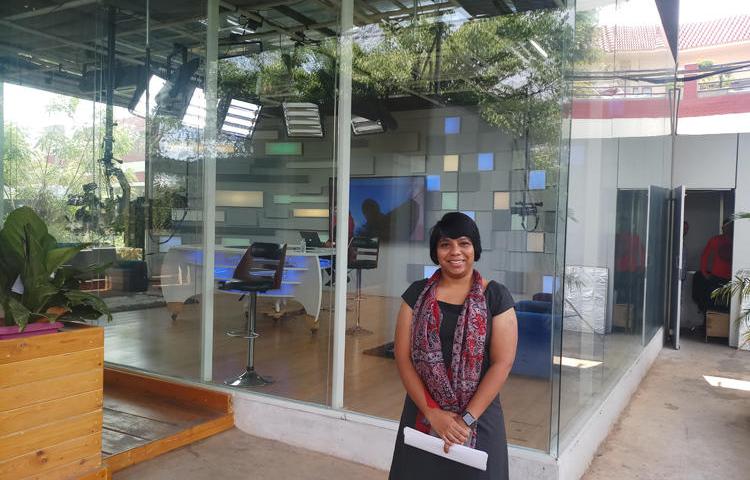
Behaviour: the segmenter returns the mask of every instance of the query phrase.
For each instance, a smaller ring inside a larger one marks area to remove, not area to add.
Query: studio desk
[[[287,250],[281,288],[263,293],[258,296],[280,299],[293,298],[302,305],[306,313],[313,318],[312,331],[316,332],[319,327],[319,319],[322,297],[322,289],[321,260],[324,268],[329,265],[334,254],[334,248],[309,248],[304,251],[291,249]],[[162,294],[173,320],[177,319],[186,301],[201,294],[203,274],[203,252],[201,246],[174,246],[167,252],[162,267]],[[247,248],[234,248],[217,246],[215,250],[215,262],[214,271],[215,281],[214,292],[218,291],[217,285],[219,281],[231,279],[235,269]],[[221,291],[224,293],[242,294],[242,292]]]

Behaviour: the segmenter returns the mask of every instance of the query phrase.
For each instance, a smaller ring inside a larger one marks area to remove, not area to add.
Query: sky
[[[583,0],[581,3],[590,7],[597,5],[609,5],[598,9],[599,22],[606,25],[616,24],[629,26],[654,24],[660,20],[653,0],[618,0],[616,6],[614,0],[607,1],[589,0]],[[680,0],[680,23],[683,24],[699,22],[740,15],[750,15],[750,1],[746,0]]]
[[[13,123],[23,128],[25,132],[31,139],[35,139],[46,126],[57,125],[80,126],[92,123],[94,115],[104,115],[104,106],[87,100],[80,100],[79,104],[74,116],[75,122],[70,122],[66,114],[59,112],[51,113],[47,112],[47,108],[58,95],[48,92],[9,83],[4,83],[3,102],[4,123]],[[116,119],[131,115],[126,110],[116,106],[114,115]]]

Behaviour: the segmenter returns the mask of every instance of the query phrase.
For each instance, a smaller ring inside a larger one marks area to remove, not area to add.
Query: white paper
[[[460,463],[485,471],[488,457],[486,452],[461,445],[453,445],[447,454],[444,451],[444,441],[439,438],[425,434],[409,427],[404,427],[404,440],[406,444]]]

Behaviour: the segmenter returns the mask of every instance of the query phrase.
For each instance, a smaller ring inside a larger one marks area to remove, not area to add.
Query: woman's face
[[[474,247],[469,237],[463,236],[456,239],[444,237],[439,240],[437,244],[437,255],[438,263],[443,273],[455,278],[462,277],[471,274],[473,270],[474,260]]]

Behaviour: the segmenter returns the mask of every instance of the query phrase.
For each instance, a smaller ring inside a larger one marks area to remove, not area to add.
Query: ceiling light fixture
[[[199,88],[195,88],[193,94],[183,117],[182,121],[185,125],[200,129],[205,128],[206,116],[206,98],[203,89]]]
[[[230,103],[221,128],[223,133],[249,138],[253,135],[262,106],[247,102],[235,99],[231,99]]]
[[[319,107],[314,103],[300,102],[283,102],[282,106],[288,137],[323,137],[323,132],[320,115]]]

